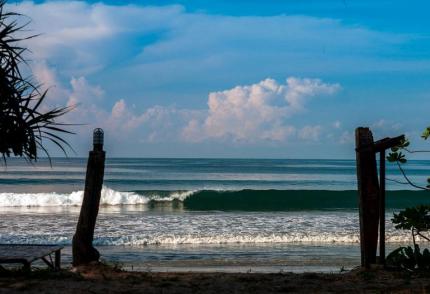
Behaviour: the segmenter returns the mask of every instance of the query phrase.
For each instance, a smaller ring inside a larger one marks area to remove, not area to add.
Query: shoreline
[[[18,274],[14,273],[8,276],[0,275],[0,293],[35,293],[137,293],[141,292],[150,293],[271,293],[283,293],[287,292],[300,293],[352,293],[375,292],[406,293],[430,293],[430,273],[411,273],[400,271],[389,271],[378,269],[364,271],[358,268],[342,273],[304,273],[300,274],[287,272],[277,273],[236,273],[168,272],[131,272],[123,271],[117,268],[101,264],[96,265],[85,266],[59,272],[37,271],[27,274]]]
[[[101,255],[101,259],[104,263],[114,266],[118,266],[127,271],[178,272],[218,272],[241,273],[251,272],[256,273],[269,273],[290,272],[301,273],[306,272],[337,273],[342,269],[350,270],[360,264],[359,244],[338,244],[324,243],[305,244],[301,243],[293,244],[272,244],[219,244],[193,245],[185,244],[172,246],[160,245],[151,245],[140,247],[118,246],[95,246]],[[70,266],[72,258],[71,246],[67,244],[62,251],[62,263],[64,267]]]

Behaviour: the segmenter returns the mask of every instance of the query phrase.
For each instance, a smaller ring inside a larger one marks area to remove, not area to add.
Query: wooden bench
[[[23,269],[29,271],[31,267],[31,263],[39,259],[46,263],[51,269],[56,270],[60,270],[61,266],[61,251],[63,248],[62,246],[54,245],[38,245],[16,244],[0,244],[0,264],[8,264],[19,263],[23,264]],[[54,261],[52,258],[52,254],[54,254]]]

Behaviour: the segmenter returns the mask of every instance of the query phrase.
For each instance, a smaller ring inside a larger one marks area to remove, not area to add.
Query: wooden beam
[[[391,138],[388,137],[377,141],[374,144],[374,151],[377,152],[382,152],[390,148],[398,146],[405,140],[405,136],[403,135],[397,137]]]
[[[405,137],[406,136],[402,135],[397,137],[391,138],[388,137],[377,141],[372,143],[373,144],[364,144],[360,147],[356,147],[356,151],[359,152],[364,151],[362,152],[369,151],[373,152],[375,153],[387,150],[388,149],[393,147],[398,146],[402,143],[401,142],[405,140]]]

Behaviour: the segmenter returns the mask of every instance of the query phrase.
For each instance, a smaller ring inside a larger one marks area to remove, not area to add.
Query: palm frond
[[[39,156],[38,149],[46,154],[51,163],[51,159],[47,149],[43,144],[43,138],[58,146],[67,157],[66,147],[74,151],[71,145],[61,137],[61,134],[75,134],[63,128],[72,125],[58,122],[58,118],[70,111],[74,107],[60,107],[51,109],[47,111],[39,111],[47,96],[47,90],[42,91],[40,85],[34,83],[31,77],[23,77],[21,70],[23,66],[28,66],[27,61],[24,57],[28,49],[22,46],[23,41],[39,36],[33,35],[21,37],[15,36],[22,33],[30,22],[22,20],[23,16],[14,12],[5,12],[6,0],[0,0],[0,154],[4,161],[12,155],[23,157],[30,162],[37,160]]]

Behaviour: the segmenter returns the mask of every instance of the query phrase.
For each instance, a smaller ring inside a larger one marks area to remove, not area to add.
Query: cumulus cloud
[[[296,126],[290,119],[304,110],[310,98],[316,99],[336,93],[341,87],[337,84],[325,83],[318,79],[287,78],[284,84],[271,79],[266,79],[252,85],[238,86],[227,90],[209,93],[208,98],[208,109],[191,109],[168,106],[155,105],[141,111],[129,106],[126,99],[122,98],[115,101],[111,109],[106,109],[103,105],[106,93],[100,86],[91,84],[83,77],[71,79],[68,87],[60,87],[67,96],[63,101],[68,105],[76,105],[76,109],[67,117],[67,122],[74,123],[82,123],[87,124],[80,128],[80,132],[87,132],[88,128],[101,126],[115,136],[117,140],[135,140],[141,142],[200,142],[207,141],[230,142],[265,142],[270,141],[287,142],[289,138],[298,138],[302,140],[317,141],[322,130],[322,126]],[[290,100],[294,95],[294,102]],[[50,77],[55,81],[55,76]]]
[[[334,94],[340,89],[340,85],[324,83],[318,79],[304,79],[289,77],[283,85],[272,79],[267,79],[255,84],[243,86],[237,86],[228,90],[210,93],[208,101],[208,115],[203,121],[191,120],[183,131],[183,136],[187,139],[198,141],[210,138],[223,139],[231,139],[239,141],[252,141],[265,140],[284,141],[290,136],[295,134],[296,128],[285,121],[290,117],[303,110],[309,98],[314,97]],[[313,140],[317,139],[320,129],[319,127],[306,127],[300,134],[300,138]]]
[[[330,95],[338,91],[341,85],[337,84],[324,84],[321,80],[317,79],[308,79],[306,78],[302,79],[291,77],[287,79],[285,99],[289,104],[291,108],[295,111],[303,109],[306,99],[318,95],[326,94]]]

